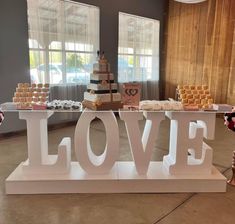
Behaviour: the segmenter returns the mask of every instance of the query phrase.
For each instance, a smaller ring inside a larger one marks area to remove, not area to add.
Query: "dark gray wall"
[[[27,11],[27,5],[25,0],[1,0],[0,3],[0,70],[0,103],[12,101],[12,99],[17,83],[22,82],[30,82],[29,70],[28,41]],[[7,132],[17,130],[24,128],[24,122],[17,119],[17,115],[14,113],[6,114],[6,121],[0,128],[0,132]]]
[[[27,10],[27,5],[26,0],[1,0],[0,5],[0,87],[0,103],[11,101],[17,83],[22,82],[29,82],[30,80],[29,72],[28,39]],[[117,75],[118,30],[118,11],[160,20],[161,26],[161,53],[162,51],[163,41],[164,19],[168,1],[164,0],[79,0],[78,2],[94,5],[100,7],[100,49],[105,51],[107,57],[111,63],[112,71]],[[6,114],[6,120],[0,129],[0,133],[20,130],[25,128],[24,123],[18,119],[16,114]]]

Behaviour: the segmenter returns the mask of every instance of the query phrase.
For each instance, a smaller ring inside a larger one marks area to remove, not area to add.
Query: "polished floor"
[[[107,224],[152,224],[156,223],[163,224],[202,224],[206,223],[225,224],[229,224],[234,223],[235,217],[235,187],[228,186],[226,193],[192,193],[170,194],[79,194],[57,195],[5,195],[4,180],[16,167],[19,163],[27,158],[27,153],[26,136],[5,139],[0,141],[0,224]],[[227,130],[223,125],[223,120],[218,118],[216,126],[216,136],[214,141],[207,142],[214,150],[213,164],[228,178],[231,176],[231,168],[232,153],[235,148],[235,134]],[[153,155],[152,160],[161,160],[164,155],[168,154],[169,128],[169,121],[164,121],[161,126],[160,134]],[[104,128],[101,122],[97,121],[92,123],[91,134],[91,142],[94,150],[97,154],[101,153],[104,146],[105,138]],[[57,146],[63,137],[67,136],[73,138],[75,126],[49,132],[49,141],[50,153],[56,152]],[[120,160],[131,160],[131,156],[127,137],[123,123],[119,121],[121,146],[120,155]],[[144,123],[140,123],[140,127],[143,128]]]

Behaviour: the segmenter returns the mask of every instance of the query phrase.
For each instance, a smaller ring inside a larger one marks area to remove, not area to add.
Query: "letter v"
[[[165,112],[145,112],[144,115],[146,119],[146,122],[141,142],[141,135],[138,121],[143,119],[143,112],[130,112],[120,111],[119,113],[120,117],[125,123],[126,128],[129,142],[132,154],[136,167],[138,174],[143,175],[147,174],[148,169],[150,162],[152,153],[154,148],[154,144],[157,138],[161,121],[165,119]]]

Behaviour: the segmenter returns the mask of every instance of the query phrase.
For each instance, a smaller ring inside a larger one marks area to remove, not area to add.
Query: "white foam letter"
[[[78,122],[76,127],[74,141],[75,139],[75,151],[77,159],[82,168],[89,174],[104,174],[109,173],[118,158],[119,154],[119,131],[117,121],[112,111],[106,112],[93,112],[85,109],[80,118]],[[96,117],[100,119],[104,124],[106,132],[106,147],[104,152],[101,156],[96,156],[92,151],[90,143],[89,130],[91,121],[96,118]]]
[[[121,119],[125,121],[126,128],[133,158],[135,163],[137,172],[142,175],[146,174],[148,170],[149,165],[151,158],[152,152],[154,148],[154,144],[156,139],[158,135],[160,122],[166,118],[164,112],[148,112],[144,113],[144,116],[147,118],[141,142],[141,133],[140,133],[138,121],[143,119],[143,114],[142,112],[126,112],[122,111],[118,113],[120,114]]]
[[[189,112],[185,113],[181,112],[166,112],[167,116],[171,119],[170,144],[169,155],[165,156],[163,162],[170,174],[205,174],[211,173],[212,163],[212,150],[207,144],[203,143],[203,137],[209,139],[213,139],[214,135],[215,127],[215,114],[211,113],[201,112]],[[188,152],[192,153],[188,156]]]
[[[27,124],[27,130],[28,152],[28,159],[23,165],[23,172],[33,174],[39,173],[58,174],[68,173],[70,169],[71,155],[71,138],[64,138],[60,144],[58,148],[58,155],[48,155],[48,139],[47,120],[54,112],[47,112],[43,111],[39,112],[32,112],[19,112],[20,118],[26,120]]]

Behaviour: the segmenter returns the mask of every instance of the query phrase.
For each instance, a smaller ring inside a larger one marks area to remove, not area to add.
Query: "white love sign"
[[[170,141],[169,155],[164,157],[163,164],[170,174],[181,174],[210,173],[212,166],[212,149],[203,142],[203,138],[213,139],[214,133],[215,117],[208,113],[200,113],[190,112],[186,113],[180,112],[167,112],[166,115],[171,120]],[[91,175],[106,174],[110,172],[118,159],[119,153],[119,130],[117,120],[113,112],[109,111],[105,112],[94,112],[85,110],[80,117],[77,124],[74,137],[74,144],[76,157],[79,164],[86,173]],[[25,166],[26,170],[38,172],[47,170],[51,172],[60,171],[69,171],[69,165],[71,161],[71,150],[70,139],[67,138],[62,141],[63,149],[53,162],[48,160],[48,150],[47,129],[46,120],[53,113],[41,113],[43,112],[33,113],[25,112],[19,116],[27,121],[28,135],[28,151],[29,159]],[[160,124],[165,118],[165,112],[145,112],[143,117],[143,112],[132,112],[120,111],[119,116],[125,123],[131,150],[137,173],[141,175],[147,174],[153,151],[159,131]],[[96,156],[93,152],[90,143],[90,138],[89,134],[90,124],[95,118],[99,118],[104,124],[106,133],[106,145],[104,152],[101,156]],[[138,122],[145,117],[146,122],[142,137]],[[192,156],[187,156],[189,151]],[[198,122],[191,122],[194,120]]]
[[[97,112],[85,109],[81,115],[76,126],[74,136],[74,148],[77,161],[71,161],[71,139],[68,137],[63,138],[58,148],[58,155],[48,155],[48,141],[47,120],[54,113],[49,111],[42,111],[38,112],[32,111],[19,111],[20,119],[26,120],[27,126],[28,154],[28,159],[20,164],[6,180],[6,194],[76,193],[144,193],[167,192],[224,192],[226,188],[226,180],[212,164],[212,150],[208,145],[203,142],[203,139],[214,139],[216,113],[198,112],[153,112],[119,111],[120,118],[125,125],[133,161],[118,161],[120,152],[119,137],[119,129],[117,119],[113,111]],[[169,154],[163,157],[163,161],[151,161],[151,157],[157,143],[161,126],[161,122],[166,119],[170,119],[170,129]],[[92,136],[89,135],[91,122],[98,117],[104,124],[106,136],[106,145],[102,155],[98,156],[93,152],[90,142]],[[143,133],[139,126],[140,120],[146,120]]]

